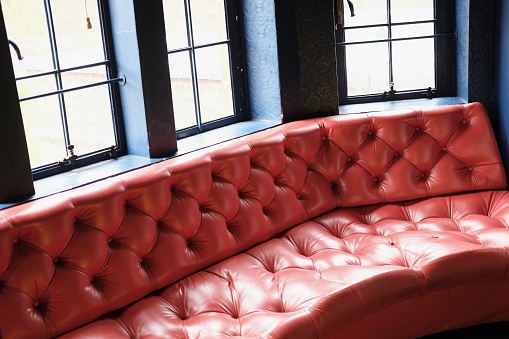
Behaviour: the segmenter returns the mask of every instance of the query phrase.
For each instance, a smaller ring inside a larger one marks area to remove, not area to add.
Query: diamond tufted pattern
[[[291,123],[66,192],[15,207],[0,212],[0,336],[12,338],[52,337],[74,329],[112,311],[118,310],[68,336],[139,337],[235,337],[312,338],[331,333],[398,300],[415,297],[427,291],[443,290],[463,281],[475,282],[508,278],[507,263],[509,197],[504,191],[490,191],[506,187],[505,173],[487,115],[479,103],[417,111],[359,114]]]

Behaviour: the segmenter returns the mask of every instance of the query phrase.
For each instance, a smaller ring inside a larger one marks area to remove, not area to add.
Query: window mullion
[[[63,84],[57,46],[55,29],[53,19],[50,0],[45,0],[45,4],[46,16],[50,40],[50,43],[54,67],[56,72],[55,73],[55,78],[57,87],[57,91],[63,90]],[[67,120],[67,116],[65,106],[65,101],[63,93],[58,93],[59,102],[61,119],[62,123],[62,127],[66,149],[67,154],[67,147],[71,144],[70,139],[69,130]]]
[[[238,19],[238,12],[228,10],[228,0],[223,1],[225,12],[225,17],[226,23],[225,21],[226,28],[227,40],[226,44],[228,48],[228,56],[230,71],[230,81],[232,90],[231,94],[234,107],[234,114],[237,115],[238,113],[236,108],[237,104],[235,97],[235,84],[234,65],[232,61],[233,59],[233,47],[231,42],[232,34],[231,29],[234,24],[239,24]],[[236,20],[231,22],[230,19],[231,13],[235,13]]]
[[[105,1],[97,0],[97,3],[100,20],[100,26],[103,45],[103,50],[105,58],[104,64],[106,68],[106,75],[108,80],[113,80],[115,73],[113,73],[113,69],[112,60],[114,60],[114,55],[112,55],[113,45],[111,34],[111,23],[110,22],[111,18],[109,13],[106,9]],[[122,79],[119,81],[111,81],[108,85],[110,99],[110,103],[113,125],[114,126],[113,131],[117,149],[124,146],[125,141],[122,135],[123,135],[121,124],[124,124],[119,117],[118,110],[120,109],[116,97],[119,93],[115,90],[118,89],[118,84],[125,85],[125,76],[121,73],[116,74],[116,79]]]
[[[394,84],[393,71],[393,62],[392,39],[392,28],[391,7],[391,0],[387,0],[387,11],[388,33],[388,37],[389,41],[388,42],[389,72],[389,84],[391,92],[392,92]]]
[[[194,40],[192,19],[191,12],[191,7],[190,0],[185,0],[185,5],[187,28],[188,40],[188,44],[190,47],[189,54],[191,66],[191,74],[195,105],[195,112],[197,127],[201,132],[202,128],[201,109],[199,97],[199,91],[197,70],[196,63],[195,47]]]

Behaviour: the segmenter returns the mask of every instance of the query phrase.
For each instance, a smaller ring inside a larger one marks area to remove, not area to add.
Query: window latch
[[[78,157],[74,152],[74,150],[75,146],[71,144],[67,147],[69,155],[68,160],[72,162],[74,162]]]
[[[74,163],[77,159],[78,157],[79,156],[75,154],[74,151],[75,146],[71,144],[67,147],[68,153],[68,157],[65,158],[61,161],[59,161],[60,166],[61,165],[65,165]]]
[[[392,82],[389,83],[390,90],[388,91],[384,91],[382,95],[382,96],[386,97],[387,96],[393,96],[396,92],[396,90],[394,88],[394,83]]]
[[[433,96],[433,92],[431,88],[432,87],[428,87],[427,92],[426,90],[426,94],[427,98],[430,98],[430,100]]]

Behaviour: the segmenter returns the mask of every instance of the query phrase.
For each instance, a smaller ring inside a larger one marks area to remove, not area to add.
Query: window
[[[338,61],[339,95],[340,104],[442,96],[455,96],[455,40],[454,27],[455,17],[453,1],[441,0],[357,0],[347,1],[337,0],[337,18],[336,41]]]
[[[115,74],[111,59],[107,25],[102,19],[108,17],[100,0],[1,0],[8,37],[20,51],[19,57],[13,47],[12,58],[33,174],[35,179],[115,156],[122,149],[122,133],[116,101],[116,84],[123,80]]]
[[[237,1],[213,0],[163,0],[165,24],[175,123],[179,138],[195,134],[242,120],[243,108],[241,75],[243,71],[240,41],[238,5]]]

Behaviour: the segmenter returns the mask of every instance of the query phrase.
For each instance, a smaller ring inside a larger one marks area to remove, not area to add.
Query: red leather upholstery
[[[114,310],[119,310],[72,333],[68,337],[232,337],[310,338],[341,334],[367,316],[423,295],[430,295],[429,305],[444,298],[438,291],[455,291],[461,286],[507,281],[509,200],[505,191],[490,191],[506,187],[506,178],[496,143],[484,109],[478,103],[417,111],[340,116],[288,124],[44,199],[0,211],[0,331],[3,338],[51,337],[70,331]],[[498,311],[502,306],[487,303],[486,312]],[[400,317],[411,313],[401,306]],[[458,296],[475,290],[465,289]]]

